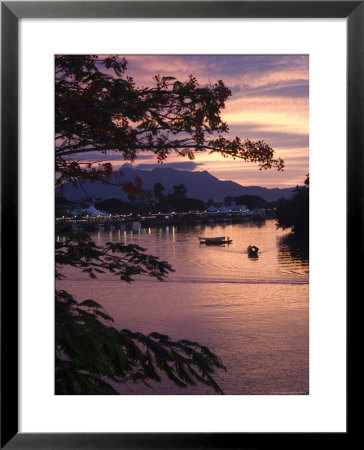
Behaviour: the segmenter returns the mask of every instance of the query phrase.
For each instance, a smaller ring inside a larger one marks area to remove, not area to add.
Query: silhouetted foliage
[[[216,368],[226,370],[220,360],[208,348],[187,340],[172,341],[168,336],[154,332],[148,335],[133,332],[125,329],[120,331],[110,325],[114,321],[97,302],[89,299],[79,303],[67,291],[59,290],[56,294],[56,333],[57,337],[56,354],[56,394],[62,395],[77,394],[118,394],[111,383],[141,382],[150,387],[148,381],[161,382],[161,374],[165,375],[176,385],[182,388],[200,383],[210,386],[218,393],[224,393],[211,376]]]
[[[204,202],[198,199],[190,198],[187,197],[187,190],[184,184],[174,185],[173,190],[164,200],[166,204],[169,211],[182,212],[187,212],[193,210],[204,210],[205,206]]]
[[[77,268],[85,272],[92,278],[96,278],[96,274],[109,272],[123,280],[128,282],[132,281],[135,275],[146,274],[161,280],[173,269],[167,262],[161,261],[156,257],[144,253],[144,249],[134,244],[126,245],[118,243],[107,242],[104,248],[100,248],[86,233],[74,233],[68,238],[61,242],[56,242],[55,248],[56,252],[55,258],[56,276],[57,279],[65,278],[62,273],[62,268],[67,265]]]
[[[187,197],[187,190],[184,184],[176,185],[173,186],[173,191],[166,195],[163,194],[165,187],[160,183],[156,183],[153,188],[155,198],[158,200],[157,209],[164,212],[188,212],[194,210],[205,210],[205,203],[201,200]]]
[[[67,216],[71,216],[72,212],[72,210],[76,208],[77,204],[74,202],[66,198],[63,194],[63,193],[60,195],[56,195],[55,200],[55,215],[56,217]]]
[[[229,131],[228,124],[222,121],[220,113],[231,93],[221,80],[204,86],[199,85],[196,79],[191,75],[184,83],[172,77],[154,76],[154,87],[137,87],[132,77],[126,75],[127,63],[125,59],[114,56],[101,58],[96,56],[68,55],[57,55],[55,59],[56,69],[55,104],[56,171],[59,175],[57,185],[68,183],[78,184],[82,180],[98,180],[112,182],[112,165],[107,162],[92,161],[92,154],[86,162],[81,157],[95,151],[105,154],[110,151],[118,151],[125,160],[134,161],[140,151],[153,151],[160,162],[164,161],[171,152],[193,159],[195,152],[207,151],[211,153],[219,153],[225,157],[239,158],[245,161],[258,163],[260,169],[276,168],[281,171],[285,165],[282,159],[274,159],[274,150],[263,141],[252,142],[248,139],[242,140],[238,137],[228,139],[222,135]],[[75,153],[79,159],[74,158]]]
[[[174,185],[173,187],[173,191],[170,195],[169,197],[172,199],[177,200],[185,199],[186,198],[187,190],[184,184],[179,184],[181,185]]]
[[[165,195],[162,193],[165,191],[165,187],[160,183],[155,183],[153,187],[153,191],[156,199],[160,202],[164,199],[165,199]]]
[[[193,159],[195,152],[206,151],[257,163],[260,169],[275,168],[282,171],[284,164],[282,158],[274,159],[274,150],[263,141],[242,140],[238,137],[230,139],[223,136],[228,130],[228,125],[222,121],[220,113],[231,93],[222,80],[201,87],[192,75],[184,83],[172,77],[154,76],[154,87],[137,87],[132,77],[126,75],[127,62],[124,58],[74,55],[58,55],[55,59],[56,72],[55,77],[55,155],[56,187],[68,183],[79,186],[86,180],[120,185],[129,196],[129,201],[136,202],[142,191],[140,180],[124,182],[115,179],[112,165],[99,157],[109,152],[119,152],[124,159],[134,161],[140,151],[153,151],[159,162],[163,162],[171,152]],[[173,341],[166,336],[156,333],[145,335],[125,330],[117,330],[110,325],[112,319],[96,301],[89,299],[80,303],[65,290],[56,290],[56,394],[114,394],[111,382],[160,380],[159,372],[164,374],[178,386],[183,387],[199,382],[211,386],[216,392],[223,393],[212,377],[215,369],[224,369],[222,362],[206,347],[185,340]],[[106,272],[112,273],[127,283],[137,276],[146,275],[162,280],[172,269],[169,264],[147,254],[139,246],[108,243],[101,249],[86,235],[73,235],[64,241],[56,243],[56,278],[63,278],[62,270],[66,265],[81,270],[93,278]],[[181,188],[174,192],[180,196],[179,200],[184,200]],[[163,189],[159,188],[153,192],[162,196]]]
[[[132,211],[132,205],[128,202],[115,198],[111,198],[103,200],[102,200],[98,202],[95,202],[95,207],[97,210],[111,214],[130,214]]]
[[[183,198],[185,199],[171,201],[170,205],[170,209],[176,212],[184,212],[197,211],[201,211],[205,210],[205,203],[201,200],[193,198]]]
[[[185,340],[173,341],[167,336],[155,332],[148,335],[134,333],[129,330],[118,330],[111,326],[113,320],[101,306],[93,300],[89,299],[79,303],[66,290],[56,290],[56,394],[116,394],[117,392],[112,386],[112,382],[140,381],[147,385],[149,381],[160,381],[163,373],[179,387],[202,383],[212,387],[217,393],[223,393],[212,377],[216,368],[225,369],[220,359],[207,348],[196,343]],[[144,249],[136,245],[115,244],[108,242],[105,248],[100,248],[85,234],[78,234],[60,243],[56,243],[56,278],[63,278],[62,268],[67,265],[80,269],[92,278],[106,272],[112,273],[123,281],[130,282],[138,275],[146,275],[162,280],[172,269],[169,264],[145,253]]]
[[[303,186],[297,186],[291,199],[282,199],[277,202],[276,223],[278,228],[285,229],[291,228],[292,232],[298,235],[307,236],[308,238],[309,230],[309,176],[307,175]]]
[[[233,197],[233,199],[237,205],[246,205],[248,209],[252,210],[256,208],[268,208],[271,206],[270,202],[269,202],[265,200],[261,197],[253,195],[243,195],[241,196]]]
[[[265,200],[261,197],[253,195],[243,195],[239,196],[228,196],[224,198],[224,205],[227,206],[231,206],[233,202],[237,205],[244,205],[249,209],[251,210],[255,208],[267,208],[271,206],[271,203]]]

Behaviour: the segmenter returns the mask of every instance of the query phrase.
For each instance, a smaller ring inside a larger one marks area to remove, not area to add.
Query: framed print
[[[361,1],[221,2],[217,1],[19,2],[2,2],[2,160],[1,446],[9,448],[238,448],[270,445],[271,440],[291,447],[296,439],[347,438],[347,301],[358,285],[361,267],[350,256],[362,248],[362,185],[363,5]]]

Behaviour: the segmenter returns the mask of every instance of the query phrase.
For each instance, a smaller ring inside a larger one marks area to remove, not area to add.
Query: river
[[[137,233],[118,231],[93,233],[92,238],[100,245],[108,241],[139,244],[151,254],[169,262],[175,270],[164,283],[147,278],[140,279],[130,284],[118,280],[110,274],[94,280],[73,271],[68,272],[66,281],[57,281],[57,287],[69,290],[79,301],[88,298],[98,301],[114,319],[116,328],[125,328],[146,333],[157,331],[174,339],[188,339],[207,346],[219,356],[227,368],[227,372],[218,371],[215,378],[225,393],[234,395],[309,394],[309,269],[308,258],[284,239],[288,232],[276,231],[274,220],[267,220],[262,225],[254,222],[209,226],[197,226],[189,228],[164,227],[157,229],[141,229]],[[199,385],[185,389],[177,388],[167,380],[154,384],[152,389],[140,384],[125,384],[116,387],[121,394],[174,394],[215,394],[211,388]],[[233,244],[224,246],[207,246],[199,244],[198,236],[228,236]],[[258,259],[247,258],[246,248],[249,244],[258,246],[261,252]]]

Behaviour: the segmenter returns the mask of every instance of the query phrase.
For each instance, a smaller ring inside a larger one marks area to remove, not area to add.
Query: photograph
[[[349,421],[350,353],[349,300],[359,289],[363,266],[357,263],[363,237],[363,50],[364,2],[295,0],[291,1],[150,0],[130,1],[27,1],[1,0],[1,299],[1,404],[0,447],[72,449],[130,448],[221,449],[271,447],[295,448],[298,443],[346,441],[354,431]]]
[[[56,54],[54,66],[55,116],[55,395],[309,395],[309,54],[109,54]]]

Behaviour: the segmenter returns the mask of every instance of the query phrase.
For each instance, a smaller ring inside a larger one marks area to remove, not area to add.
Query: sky
[[[238,160],[225,159],[217,155],[199,154],[193,162],[176,156],[170,156],[167,162],[169,166],[186,170],[208,171],[221,180],[231,180],[246,186],[257,185],[267,187],[289,187],[302,184],[308,171],[309,141],[309,55],[123,55],[128,62],[126,75],[132,76],[138,86],[152,86],[154,75],[172,76],[184,82],[190,74],[196,77],[200,84],[222,80],[232,92],[222,113],[222,119],[229,124],[229,133],[226,137],[233,138],[238,135],[241,139],[263,140],[275,150],[275,157],[282,157],[286,163],[283,173],[273,169],[260,171],[257,165]],[[156,162],[151,155],[139,156],[134,165],[148,170],[156,166]],[[119,164],[114,160],[114,166]]]

